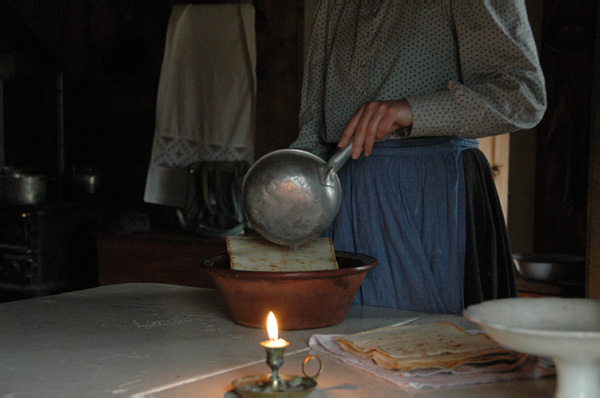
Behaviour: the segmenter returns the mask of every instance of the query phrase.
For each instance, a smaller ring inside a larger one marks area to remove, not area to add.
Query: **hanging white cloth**
[[[144,198],[146,202],[178,207],[184,206],[189,178],[188,168],[190,164],[201,161],[247,161],[252,164],[254,145],[256,87],[256,54],[254,20],[255,9],[251,3],[231,4],[177,5],[173,7],[169,23],[157,97],[156,126],[153,144],[151,163],[148,173]]]

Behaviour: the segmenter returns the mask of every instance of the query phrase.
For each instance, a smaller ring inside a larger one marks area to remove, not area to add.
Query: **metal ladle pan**
[[[352,143],[339,150],[326,162],[310,152],[294,149],[282,149],[267,154],[255,162],[245,175],[242,190],[242,199],[245,213],[253,228],[265,238],[274,243],[293,247],[307,243],[318,237],[329,227],[339,210],[341,203],[341,188],[339,179],[336,173],[350,157],[352,147]]]

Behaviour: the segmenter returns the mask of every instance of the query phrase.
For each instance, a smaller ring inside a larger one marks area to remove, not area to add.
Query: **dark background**
[[[95,199],[109,209],[109,215],[117,215],[122,211],[140,211],[146,213],[156,225],[171,221],[163,216],[166,210],[143,202],[146,173],[149,165],[154,131],[156,94],[171,3],[167,0],[96,0],[28,1],[0,0],[0,54],[13,54],[15,75],[4,82],[5,136],[5,156],[7,166],[35,167],[62,180],[61,191],[66,191],[70,169],[92,166],[101,171],[102,187]],[[297,133],[297,114],[302,64],[303,7],[300,1],[255,1],[256,20],[258,96],[256,147],[257,156],[289,145]],[[60,147],[56,123],[56,74],[63,71],[64,89],[64,176],[60,175]]]
[[[139,211],[149,215],[153,226],[171,223],[169,210],[143,203],[143,195],[153,136],[156,93],[171,2],[167,0],[0,0],[0,54],[14,54],[16,76],[4,82],[6,160],[9,165],[32,165],[58,174],[56,115],[54,105],[57,71],[64,72],[64,146],[65,176],[57,175],[58,180],[65,179],[71,167],[90,165],[99,168],[103,178],[102,190],[95,200],[107,208],[107,218],[116,217],[123,211]],[[594,68],[597,1],[538,0],[543,3],[541,58],[547,82],[549,107],[537,131],[534,250],[581,254],[586,252],[589,146]],[[255,0],[256,13],[258,98],[256,144],[256,158],[272,150],[288,146],[296,136],[303,56],[304,2],[299,0]]]

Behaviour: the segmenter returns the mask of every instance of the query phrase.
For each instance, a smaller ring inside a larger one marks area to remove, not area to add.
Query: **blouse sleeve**
[[[458,58],[461,70],[461,81],[448,81],[444,90],[429,94],[411,96],[407,99],[413,111],[413,123],[411,137],[422,136],[450,135],[465,137],[482,137],[496,135],[534,127],[541,119],[546,109],[546,95],[544,77],[540,66],[536,47],[527,16],[524,0],[450,0],[450,11],[454,25],[458,49]]]
[[[327,49],[327,31],[326,27],[327,15],[327,2],[319,2],[315,11],[311,32],[310,43],[304,66],[304,71],[299,118],[299,134],[296,140],[291,144],[290,148],[304,149],[324,159],[328,157],[331,148],[323,139],[324,134],[322,130],[325,126],[324,115],[324,106],[325,74],[326,65],[325,56]]]

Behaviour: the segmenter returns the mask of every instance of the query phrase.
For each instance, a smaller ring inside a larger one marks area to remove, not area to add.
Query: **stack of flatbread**
[[[342,349],[365,359],[371,359],[377,364],[385,369],[407,371],[418,369],[440,368],[453,369],[462,365],[476,365],[493,364],[497,370],[500,363],[505,372],[518,366],[525,360],[527,356],[502,347],[484,333],[472,334],[468,333],[454,324],[442,321],[420,325],[393,326],[375,329],[338,338],[337,342]]]
[[[294,248],[275,244],[259,236],[227,236],[227,246],[230,259],[231,268],[235,270],[281,272],[331,270],[339,268],[336,259],[333,244],[330,238],[319,238],[308,243]]]

